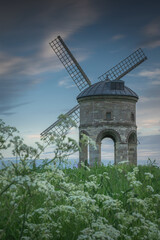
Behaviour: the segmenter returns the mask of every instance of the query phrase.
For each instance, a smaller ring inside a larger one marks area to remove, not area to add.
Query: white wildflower
[[[149,173],[151,172],[146,172],[145,175],[145,179],[148,180],[153,178],[154,177],[153,174]]]
[[[130,162],[127,160],[123,160],[125,161],[121,161],[117,164],[119,165],[124,164],[128,164]]]
[[[105,218],[101,217],[99,217],[95,222],[95,220],[91,223],[91,227],[89,228],[87,228],[81,231],[81,235],[79,235],[78,240],[85,240],[83,239],[90,240],[95,240],[99,239],[108,240],[115,240],[119,238],[120,234],[120,232],[111,225],[109,225],[107,220]]]
[[[108,199],[103,202],[103,206],[104,210],[115,210],[120,211],[122,205],[121,201],[117,200],[114,199],[108,196]]]
[[[95,199],[99,202],[101,203],[105,201],[106,200],[108,200],[108,196],[107,196],[103,194],[95,194],[94,196],[94,200]]]
[[[87,178],[89,178],[89,180],[91,180],[95,182],[97,181],[97,177],[95,175],[91,175]]]
[[[146,188],[148,192],[154,192],[154,190],[152,186],[148,185],[147,184]]]
[[[97,190],[98,188],[98,186],[95,182],[91,181],[90,182],[86,182],[84,186],[86,187],[84,188],[87,188],[89,190]]]
[[[110,180],[110,177],[108,176],[108,172],[103,172],[103,177],[108,180]]]
[[[134,167],[133,171],[136,175],[139,171],[138,167]]]
[[[82,167],[86,170],[90,171],[90,168],[83,163],[85,162],[82,162],[80,163],[81,167]]]
[[[130,183],[130,186],[133,187],[139,187],[143,184],[139,181],[138,182],[136,178],[136,174],[137,174],[139,170],[138,167],[135,167],[132,172],[128,172],[126,175],[127,179]]]
[[[118,170],[118,172],[122,173],[123,171],[124,170],[120,168],[116,169]]]
[[[143,184],[139,181],[132,181],[130,185],[132,187],[139,187]]]
[[[155,199],[160,201],[160,194],[154,194],[153,193],[152,198],[156,198]]]

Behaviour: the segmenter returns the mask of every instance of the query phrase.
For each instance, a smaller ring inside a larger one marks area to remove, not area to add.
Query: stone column
[[[137,134],[135,130],[133,133],[132,131],[128,139],[128,159],[130,163],[130,164],[137,165]]]
[[[128,143],[128,159],[130,163],[130,164],[137,165],[137,144],[135,143]]]
[[[128,145],[127,143],[117,142],[115,144],[115,164],[117,164],[122,161],[128,161]]]
[[[80,143],[81,151],[79,151],[79,166],[80,168],[80,163],[83,162],[85,163],[87,161],[88,164],[88,145],[81,145]]]
[[[101,159],[101,144],[99,143],[96,144],[96,149],[93,148],[93,146],[90,146],[89,150],[90,152],[89,157],[90,155],[89,164],[90,166],[94,166],[96,164],[100,165]]]

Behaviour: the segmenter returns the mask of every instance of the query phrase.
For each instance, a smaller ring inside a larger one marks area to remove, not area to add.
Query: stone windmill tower
[[[72,54],[60,36],[59,36],[49,44],[50,45],[68,72],[80,91],[82,92],[76,97],[79,104],[66,113],[66,116],[70,116],[78,125],[80,121],[79,130],[79,134],[83,133],[87,135],[96,142],[96,148],[84,146],[79,155],[79,162],[88,160],[89,155],[89,164],[92,166],[96,162],[101,163],[101,141],[107,137],[111,138],[114,142],[114,152],[115,160],[114,158],[115,165],[121,161],[127,160],[132,164],[137,164],[137,137],[136,114],[136,103],[138,100],[138,95],[124,84],[126,83],[120,79],[148,58],[146,57],[141,49],[139,49],[134,52],[100,77],[98,82],[92,85],[90,81]],[[59,120],[58,120],[40,134],[42,137],[46,135],[50,132],[55,131],[60,134],[66,130],[59,127]]]

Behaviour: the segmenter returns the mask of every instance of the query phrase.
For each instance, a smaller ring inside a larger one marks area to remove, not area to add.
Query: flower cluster
[[[160,194],[154,191],[154,186],[148,185],[148,180],[153,178],[156,177],[144,171],[141,181],[137,179],[140,171],[138,167],[134,168],[124,176],[122,166],[120,166],[121,171],[116,167],[102,167],[96,168],[96,175],[94,172],[94,168],[89,171],[82,169],[70,170],[67,172],[52,166],[45,166],[42,171],[32,171],[25,174],[21,171],[21,165],[17,166],[18,175],[15,174],[15,170],[13,166],[8,167],[5,171],[1,169],[0,180],[1,190],[0,201],[1,216],[0,223],[0,239],[17,239],[19,238],[27,240],[36,239],[76,239],[81,240],[100,239],[113,240],[124,239],[128,240],[137,239],[151,239],[156,240],[160,239],[160,231],[159,227],[160,223]],[[121,187],[116,189],[113,181],[112,176],[117,177],[116,181],[124,179]],[[137,188],[139,189],[137,196],[135,193]],[[147,176],[149,179],[142,181]],[[74,174],[78,174],[76,179]],[[138,186],[137,182],[142,182]],[[157,168],[157,174],[160,174]]]

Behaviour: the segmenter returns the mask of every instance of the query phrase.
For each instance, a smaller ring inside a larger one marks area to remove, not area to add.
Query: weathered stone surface
[[[115,147],[115,164],[127,160],[131,163],[137,165],[137,142],[136,111],[136,106],[137,98],[124,96],[94,96],[78,99],[80,106],[80,124],[79,131],[87,133],[97,144],[97,148],[95,151],[91,146],[89,149],[89,161],[90,165],[94,165],[95,162],[101,163],[101,142],[105,137],[109,137],[113,139]],[[80,152],[80,161],[84,161],[88,159],[87,147],[84,152]],[[111,112],[111,119],[107,121],[107,113],[109,113],[108,116],[109,116]]]

